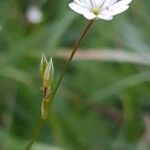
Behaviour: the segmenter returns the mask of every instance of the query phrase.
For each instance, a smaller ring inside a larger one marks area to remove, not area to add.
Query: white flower
[[[26,14],[26,16],[29,22],[36,24],[41,23],[43,19],[43,15],[41,9],[39,7],[35,6],[31,6],[27,9]]]
[[[76,12],[83,15],[83,16],[89,20],[95,19],[112,20],[114,16],[118,14],[123,12],[129,8],[129,4],[130,4],[132,0],[73,0],[73,2],[69,3],[69,7]]]

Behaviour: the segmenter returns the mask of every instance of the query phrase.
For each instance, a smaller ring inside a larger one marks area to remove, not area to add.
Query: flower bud
[[[52,58],[51,58],[48,63],[44,71],[43,78],[43,87],[49,89],[47,88],[51,87],[52,81],[53,81],[54,73],[54,69],[53,62]]]
[[[48,62],[44,54],[42,54],[40,65],[40,69],[39,72],[40,70],[40,75],[43,80],[43,77],[46,67],[48,63]]]
[[[49,63],[47,60],[44,54],[42,54],[42,56],[40,66],[40,73],[42,81],[42,86],[41,86],[43,97],[42,103],[41,106],[41,118],[44,120],[46,120],[48,112],[48,106],[49,106],[48,104],[50,100],[50,97],[52,93],[52,83],[54,76],[54,70],[53,61],[51,57],[49,61]]]

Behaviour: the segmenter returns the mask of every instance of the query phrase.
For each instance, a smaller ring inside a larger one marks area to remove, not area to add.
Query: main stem
[[[44,120],[40,118],[40,121],[37,128],[33,134],[30,141],[29,142],[25,149],[25,150],[29,150],[35,141],[38,136],[40,132],[43,127],[45,120]]]
[[[83,32],[81,34],[79,38],[75,44],[75,45],[71,54],[68,60],[62,73],[54,90],[53,91],[52,96],[50,98],[50,103],[47,103],[47,109],[49,108],[48,106],[51,105],[52,102],[61,83],[62,80],[71,62],[74,56],[76,51],[77,51],[82,40],[85,36],[88,31],[92,25],[94,21],[95,20],[91,20],[87,25]],[[39,134],[44,124],[45,120],[41,119],[40,118],[40,122],[38,127],[32,137],[29,143],[26,148],[26,150],[29,150],[35,141]]]

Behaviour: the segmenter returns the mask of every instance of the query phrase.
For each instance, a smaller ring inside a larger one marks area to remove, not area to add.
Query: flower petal
[[[91,12],[90,11],[90,10],[84,7],[80,7],[80,5],[76,4],[78,3],[73,2],[69,4],[69,7],[76,12],[83,15],[83,16],[89,20],[91,20],[95,18],[97,17]]]
[[[80,6],[88,9],[92,7],[90,6],[85,2],[87,1],[81,0],[74,0],[74,2],[78,4]]]
[[[91,20],[95,18],[96,18],[96,14],[95,16],[94,14],[90,12],[87,12],[82,15],[89,20]]]
[[[109,6],[117,2],[119,0],[106,0],[103,5],[102,8],[108,7]]]
[[[89,11],[87,8],[81,7],[77,4],[73,2],[69,4],[69,7],[74,11],[80,14],[83,14]]]
[[[122,0],[118,2],[108,6],[102,9],[101,12],[106,15],[110,15],[113,16],[123,12],[129,8],[128,4],[133,0]]]
[[[94,6],[98,6],[101,7],[101,6],[104,2],[106,0],[90,0],[92,5]]]
[[[112,10],[114,11],[109,11],[108,14],[113,16],[123,12],[129,8],[129,6],[123,6],[123,7]]]
[[[113,17],[108,15],[99,14],[97,17],[101,19],[109,21],[113,19]]]
[[[81,2],[86,3],[86,4],[88,7],[89,8],[93,7],[92,6],[91,0],[80,0]]]
[[[116,9],[120,7],[120,8],[124,6],[126,6],[130,3],[131,3],[132,0],[122,0],[110,6],[109,8],[113,10],[114,9]]]

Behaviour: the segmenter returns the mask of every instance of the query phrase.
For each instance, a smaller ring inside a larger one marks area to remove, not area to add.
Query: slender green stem
[[[40,120],[39,125],[31,138],[31,139],[26,148],[25,149],[25,150],[29,150],[33,144],[34,142],[37,138],[40,132],[43,127],[45,120],[44,120],[40,118]]]
[[[91,20],[90,23],[89,21],[86,27],[82,33],[81,34],[75,45],[71,54],[69,58],[63,71],[60,77],[56,86],[54,90],[51,98],[50,100],[51,104],[53,100],[59,87],[64,76],[73,58],[76,52],[77,51],[82,40],[85,36],[88,31],[92,25],[94,21],[95,20]]]
[[[46,109],[48,109],[50,104],[51,104],[55,96],[59,86],[60,86],[62,80],[72,60],[76,51],[77,51],[82,40],[92,25],[94,21],[93,19],[92,21],[88,22],[87,26],[86,27],[82,33],[81,34],[75,45],[71,54],[68,60],[62,73],[54,90],[53,89],[52,97],[51,95],[49,103],[46,104]],[[29,143],[26,148],[26,150],[29,150],[37,138],[43,126],[46,119],[44,121],[41,117],[39,125],[32,137]]]

